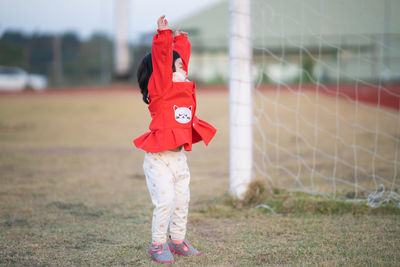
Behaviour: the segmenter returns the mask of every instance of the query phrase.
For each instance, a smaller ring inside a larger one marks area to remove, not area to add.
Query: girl
[[[156,261],[162,263],[170,263],[174,261],[171,251],[177,254],[188,256],[201,254],[185,239],[190,191],[189,192],[190,175],[185,155],[182,149],[190,151],[193,143],[203,140],[207,146],[216,132],[215,128],[195,116],[196,106],[195,83],[187,80],[188,65],[191,46],[187,38],[187,33],[177,30],[174,38],[166,20],[163,16],[158,19],[158,33],[153,37],[152,52],[144,57],[138,68],[137,76],[143,97],[143,101],[148,104],[152,120],[150,124],[150,132],[146,133],[134,140],[134,144],[145,151],[145,156],[143,165],[147,186],[149,190],[154,207],[152,222],[152,243],[149,248],[149,252]],[[166,236],[168,225],[170,229],[170,242],[166,245]]]

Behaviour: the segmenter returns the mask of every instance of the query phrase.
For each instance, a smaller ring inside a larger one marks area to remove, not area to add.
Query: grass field
[[[124,265],[143,266],[156,265],[146,250],[151,240],[151,222],[152,206],[142,170],[143,152],[135,149],[131,140],[146,131],[150,117],[146,108],[139,95],[131,90],[117,88],[111,91],[93,90],[36,94],[0,94],[0,265],[72,266],[89,265],[120,266]],[[212,266],[297,265],[394,266],[400,264],[400,217],[397,212],[382,214],[349,212],[339,213],[289,212],[283,216],[276,216],[264,209],[255,209],[253,205],[236,209],[223,200],[229,185],[228,163],[229,119],[228,95],[222,91],[214,93],[198,91],[198,116],[216,126],[218,133],[207,149],[203,144],[196,144],[188,155],[191,172],[191,197],[187,238],[202,252],[201,256],[194,258],[175,257],[175,266]],[[295,101],[289,97],[281,101]]]

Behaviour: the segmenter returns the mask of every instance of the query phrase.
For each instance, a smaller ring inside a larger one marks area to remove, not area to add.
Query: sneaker
[[[160,263],[173,263],[174,261],[173,255],[172,255],[170,250],[166,243],[164,243],[160,245],[156,245],[152,244],[149,248],[149,252],[154,259],[156,261]],[[160,250],[162,252],[159,254]]]
[[[170,251],[172,251],[174,253],[185,256],[197,256],[201,254],[199,251],[192,247],[190,243],[189,243],[185,238],[183,242],[179,244],[174,244],[171,239],[170,242],[168,244]],[[182,249],[186,246],[185,245],[190,249],[187,251],[186,251]]]

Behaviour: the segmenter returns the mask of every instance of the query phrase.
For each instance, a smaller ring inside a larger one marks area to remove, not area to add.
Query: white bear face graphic
[[[175,120],[180,123],[184,124],[190,122],[192,117],[192,106],[188,107],[190,108],[184,107],[179,107],[176,105],[173,107],[175,115]]]

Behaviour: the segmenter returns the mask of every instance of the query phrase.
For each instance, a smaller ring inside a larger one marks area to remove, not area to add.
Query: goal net
[[[337,0],[252,0],[251,5],[254,92],[253,97],[253,177],[266,179],[271,187],[283,188],[289,191],[300,191],[353,201],[364,201],[373,207],[391,201],[400,206],[399,152],[400,134],[400,116],[399,112],[400,82],[400,20],[396,11],[400,10],[400,1],[357,0],[353,1]]]

